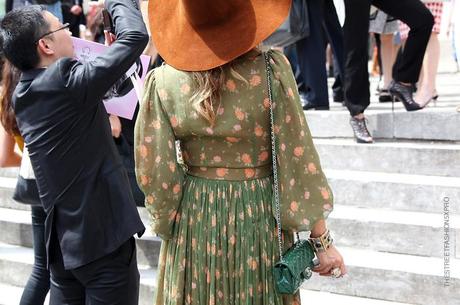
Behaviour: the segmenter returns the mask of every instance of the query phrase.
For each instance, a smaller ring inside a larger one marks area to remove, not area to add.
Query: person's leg
[[[327,77],[325,65],[326,60],[325,55],[325,45],[326,47],[323,25],[323,0],[309,0],[308,3],[309,16],[310,32],[309,36],[297,42],[297,51],[298,61],[302,74],[305,83],[308,88],[307,99],[312,108],[317,108],[325,109],[329,108],[328,95]]]
[[[400,56],[399,55],[393,67],[393,79],[398,82],[410,84],[414,84],[418,80],[425,52],[434,22],[433,15],[420,0],[373,0],[372,3],[377,7],[386,13],[406,23],[410,28],[410,32]]]
[[[31,275],[25,287],[20,301],[20,305],[42,305],[50,288],[50,273],[47,268],[47,264],[44,226],[46,217],[46,213],[41,206],[32,206],[31,210],[32,220],[33,241],[34,257],[34,263]]]
[[[53,256],[54,260],[50,265],[51,276],[50,295],[50,305],[85,305],[85,288],[72,273],[71,271],[65,270],[62,255],[58,244],[56,248],[52,250],[54,254]]]
[[[137,305],[139,297],[139,285],[140,275],[137,267],[136,248],[134,236],[116,250],[100,259],[79,268],[72,270],[72,273],[82,282],[85,287],[86,297],[86,305]]]
[[[344,0],[346,17],[343,29],[345,52],[344,86],[345,96],[345,102],[351,116],[362,115],[364,111],[368,106],[370,101],[369,85],[368,62],[368,37],[369,19],[370,1],[366,0]]]
[[[335,81],[332,87],[333,93],[333,98],[334,102],[343,102],[344,98],[342,83],[344,72],[344,50],[343,33],[334,4],[332,0],[324,0],[324,20],[325,30],[328,37],[332,51],[334,60],[334,73]]]
[[[383,89],[388,89],[390,83],[392,79],[392,68],[396,58],[396,49],[393,42],[393,34],[381,34],[381,55],[383,75]]]
[[[298,88],[299,94],[301,98],[302,106],[306,103],[307,99],[306,100],[307,89],[304,82],[301,71],[299,66],[298,61],[296,46],[297,45],[293,44],[284,48],[284,53],[288,59],[291,64],[292,69],[295,76],[296,81]]]
[[[430,102],[435,94],[436,88],[436,78],[440,56],[440,46],[438,38],[438,34],[433,32],[431,35],[425,55],[423,66],[423,78],[419,84],[417,92],[415,97],[415,101],[422,106],[424,106]]]

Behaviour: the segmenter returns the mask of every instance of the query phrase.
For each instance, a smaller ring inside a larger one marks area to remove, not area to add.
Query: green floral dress
[[[196,88],[190,73],[177,70],[165,64],[149,74],[136,125],[136,171],[139,184],[146,196],[146,206],[151,216],[152,231],[163,239],[159,262],[156,305],[231,305],[254,304],[263,305],[300,304],[299,294],[284,297],[275,292],[272,266],[278,259],[277,236],[272,197],[271,144],[270,137],[269,104],[264,58],[260,51],[253,50],[223,67],[227,82],[221,93],[221,104],[216,113],[217,119],[213,127],[198,113],[190,100]],[[281,52],[269,51],[273,91],[280,185],[282,223],[284,246],[289,247],[293,241],[292,231],[309,231],[317,220],[327,218],[333,207],[332,193],[322,171],[300,103],[290,64]],[[179,141],[184,165],[177,162],[176,141]]]

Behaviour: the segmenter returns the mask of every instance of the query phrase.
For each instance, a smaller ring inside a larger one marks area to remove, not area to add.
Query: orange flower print
[[[320,187],[321,194],[323,198],[323,199],[328,200],[330,197],[328,190],[326,188],[322,187],[321,189]]]
[[[331,204],[328,203],[323,205],[323,209],[327,211],[332,211],[332,209],[333,209]]]
[[[293,98],[294,97],[294,93],[292,89],[293,88],[288,88],[288,89],[287,93],[290,98]]]
[[[304,193],[304,199],[308,200],[310,197],[310,192],[306,191]]]
[[[290,123],[291,119],[291,116],[290,115],[286,115],[285,120],[286,123]]]
[[[214,156],[213,159],[214,162],[221,162],[222,160],[223,159],[219,156]]]
[[[152,127],[157,130],[161,128],[161,124],[160,120],[153,120],[151,124],[149,125]]]
[[[284,151],[286,150],[286,146],[283,142],[281,145],[281,150]]]
[[[307,218],[304,218],[302,221],[303,224],[307,226],[311,223],[310,222]]]
[[[269,153],[266,151],[264,151],[260,153],[258,157],[258,160],[261,162],[263,162],[267,160],[269,156]]]
[[[250,155],[246,153],[245,153],[241,156],[241,160],[246,164],[250,164],[252,161]]]
[[[235,245],[236,241],[236,236],[234,235],[232,235],[229,240],[230,244]]]
[[[248,178],[253,178],[255,175],[255,170],[251,168],[248,168],[244,170],[245,174],[245,177]]]
[[[270,108],[270,102],[269,98],[264,98],[263,102],[263,106],[267,109]]]
[[[205,153],[200,153],[200,160],[202,161],[206,159],[206,157]]]
[[[240,141],[240,138],[232,137],[226,137],[226,141],[232,143],[236,143]]]
[[[177,212],[176,210],[171,210],[173,211],[170,211],[168,219],[171,221],[172,221],[176,218]]]
[[[161,162],[161,156],[157,156],[155,159],[155,163],[157,163],[157,164]]]
[[[176,184],[173,188],[173,192],[174,194],[178,194],[180,192],[181,188],[180,184]]]
[[[173,162],[168,162],[168,164],[170,171],[174,173],[176,169],[176,164]]]
[[[216,217],[214,214],[211,218],[211,226],[214,227],[215,227],[217,223]]]
[[[262,127],[260,125],[256,124],[256,127],[254,129],[254,134],[258,137],[264,136],[263,135],[264,131]]]
[[[219,278],[220,280],[221,274],[219,270],[216,270],[215,272],[215,276],[218,280]],[[222,294],[222,293],[220,290],[219,292]],[[221,297],[220,294],[219,297]]]
[[[145,142],[147,143],[151,143],[152,141],[152,137],[148,136],[147,135],[144,139]]]
[[[168,94],[166,90],[164,89],[159,89],[158,92],[158,96],[159,96],[162,101],[163,99],[163,101],[168,99]]]
[[[168,189],[168,184],[164,182],[162,184],[162,188],[166,190]]]
[[[227,80],[226,84],[226,88],[231,92],[234,92],[236,90],[236,86],[235,82],[231,79]]]
[[[209,135],[213,135],[214,134],[214,130],[210,127],[208,127],[205,129],[206,131]]]
[[[289,183],[292,188],[295,184],[295,180],[293,177],[289,182]]]
[[[237,107],[235,110],[235,115],[237,119],[241,121],[245,119],[245,113],[240,109],[242,108]]]
[[[234,125],[233,128],[235,131],[240,131],[242,129],[241,125],[237,124],[238,125]]]
[[[176,128],[179,124],[177,117],[173,115],[170,119],[171,126],[174,128]]]
[[[140,177],[142,187],[143,186],[147,185],[149,181],[148,176],[144,175],[141,175]]]
[[[303,130],[300,132],[301,137],[304,137],[305,133]]]
[[[180,90],[182,94],[188,94],[190,91],[190,87],[187,83],[183,83],[180,89]]]
[[[293,212],[297,212],[298,210],[299,205],[298,204],[296,201],[292,201],[290,205],[290,210]]]
[[[250,85],[253,87],[255,87],[261,84],[261,77],[258,75],[256,74],[252,76],[250,80]]]
[[[308,166],[308,171],[312,173],[316,173],[317,171],[316,165],[313,163],[309,163]]]
[[[217,176],[222,178],[223,177],[227,175],[228,173],[228,169],[226,168],[220,168],[216,169],[216,172]]]
[[[225,110],[224,109],[223,107],[219,107],[217,111],[218,116],[219,115],[223,115]]]
[[[144,145],[140,145],[139,148],[139,152],[141,157],[145,159],[146,158],[148,154],[148,150],[146,146]]]
[[[148,195],[146,198],[146,200],[147,204],[152,205],[154,202],[154,197],[152,195]]]
[[[302,156],[304,152],[304,148],[299,146],[298,148],[297,146],[294,150],[294,154],[296,157],[300,157]]]

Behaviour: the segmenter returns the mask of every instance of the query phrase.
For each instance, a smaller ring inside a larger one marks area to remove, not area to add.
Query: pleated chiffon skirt
[[[300,305],[300,294],[286,296],[277,294],[275,290],[273,274],[273,266],[279,257],[276,223],[272,209],[272,182],[270,177],[241,181],[226,181],[208,179],[187,175],[182,202],[177,214],[173,238],[162,243],[159,261],[158,280],[155,305]],[[285,247],[292,245],[293,236],[287,234],[283,237]]]

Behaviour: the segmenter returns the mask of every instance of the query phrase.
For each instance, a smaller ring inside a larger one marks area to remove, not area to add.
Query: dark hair
[[[9,134],[14,135],[19,135],[20,133],[17,124],[12,103],[12,98],[13,92],[15,88],[19,81],[20,75],[20,71],[8,62],[10,61],[5,60],[2,71],[2,88],[0,96],[0,121],[4,128]]]
[[[19,70],[24,71],[35,68],[38,64],[40,60],[37,49],[36,41],[49,30],[50,27],[43,14],[44,7],[37,5],[29,5],[18,9],[16,9],[6,14],[0,24],[3,51],[6,58],[10,61],[12,65],[16,66]]]

